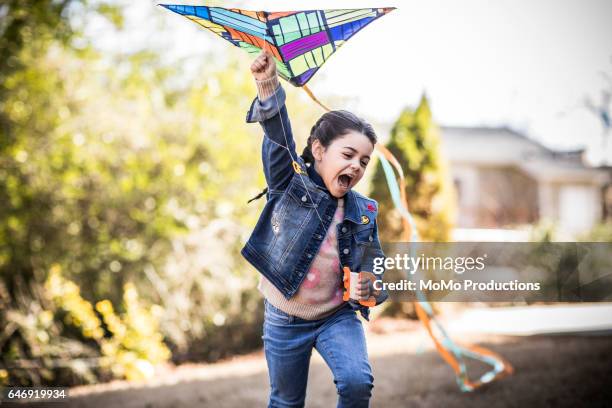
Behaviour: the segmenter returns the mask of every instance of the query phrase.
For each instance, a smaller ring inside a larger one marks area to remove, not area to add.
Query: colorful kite
[[[331,55],[346,41],[368,24],[396,8],[383,8],[312,10],[277,12],[253,11],[202,6],[172,5],[161,5],[166,8],[192,20],[235,45],[253,54],[257,54],[263,49],[267,49],[274,55],[280,76],[296,86],[301,87],[321,106],[329,111],[312,93],[306,84]],[[429,303],[422,291],[417,291],[416,311],[442,357],[455,371],[458,384],[462,391],[471,391],[482,385],[513,372],[512,366],[500,356],[486,349],[473,346],[462,346],[455,343],[436,319]],[[408,210],[404,173],[397,159],[382,144],[376,144],[394,204],[402,217],[403,227],[402,240],[414,242],[413,252],[419,239],[414,222]],[[468,376],[466,362],[467,358],[476,359],[492,367],[473,382]],[[292,156],[294,167],[299,175],[299,165]],[[399,176],[399,184],[394,172],[394,167]]]
[[[161,4],[163,7],[186,17],[211,31],[235,45],[253,54],[257,54],[264,48],[270,50],[275,57],[279,75],[297,87],[305,85],[332,54],[351,37],[374,20],[394,10],[394,8],[341,9],[325,10],[312,10],[277,12],[253,11],[202,6],[170,5]]]

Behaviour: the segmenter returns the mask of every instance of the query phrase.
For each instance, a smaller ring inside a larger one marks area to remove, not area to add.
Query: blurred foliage
[[[543,220],[531,227],[529,242],[549,242],[572,241],[574,240],[580,242],[612,242],[612,221],[603,221],[596,224],[588,231],[575,235],[574,234],[570,235],[567,233],[563,234],[558,225],[547,220]]]
[[[537,242],[544,243],[553,242],[557,241],[558,229],[557,225],[555,223],[548,220],[542,220],[532,226],[529,232],[529,242]]]
[[[110,367],[115,377],[131,379],[151,378],[154,373],[154,365],[167,361],[170,356],[170,352],[163,342],[163,336],[158,332],[159,326],[155,314],[160,315],[161,311],[155,304],[150,310],[142,305],[135,288],[133,284],[127,283],[124,289],[124,306],[125,312],[121,317],[115,313],[111,302],[107,300],[97,302],[96,309],[102,316],[107,329],[111,335],[109,339],[102,342],[101,347],[103,357],[101,367]]]
[[[594,225],[591,230],[576,237],[574,243],[560,233],[558,227],[554,223],[543,221],[533,226],[530,236],[530,242],[534,243],[529,254],[525,258],[527,265],[533,269],[533,274],[539,274],[543,276],[541,293],[546,292],[554,293],[557,301],[585,301],[579,296],[584,296],[588,299],[606,299],[609,295],[609,288],[606,284],[606,278],[612,266],[607,245],[598,243],[612,242],[612,222],[604,222]]]
[[[612,242],[612,221],[607,221],[596,224],[588,233],[584,234],[579,237],[579,241],[588,242]]]
[[[0,65],[0,312],[0,381],[9,384],[74,384],[118,377],[139,378],[150,374],[155,365],[171,357],[174,362],[196,359],[213,360],[261,345],[261,297],[255,289],[258,274],[239,256],[239,250],[255,223],[264,200],[249,206],[245,202],[265,185],[260,161],[261,129],[244,123],[244,115],[255,93],[247,56],[239,56],[239,49],[220,62],[209,55],[191,77],[185,78],[180,61],[164,62],[156,50],[146,49],[128,54],[101,53],[88,43],[69,21],[69,7],[79,8],[79,17],[102,13],[118,28],[123,24],[120,11],[103,3],[26,1],[0,4],[0,53],[10,63]],[[300,114],[291,117],[301,145],[318,111],[296,90],[289,90],[288,105]]]
[[[10,98],[16,89],[14,74],[22,70],[27,70],[28,66],[39,56],[44,55],[51,44],[69,45],[72,40],[80,37],[80,28],[71,23],[69,16],[71,9],[80,7],[92,11],[96,10],[101,15],[108,17],[119,13],[116,7],[103,1],[99,1],[96,8],[90,8],[86,0],[0,0],[0,71],[0,127],[2,134],[0,141],[0,153],[17,141],[15,115],[23,115],[28,109],[28,105],[16,105],[11,113],[4,104],[5,98]]]
[[[76,2],[69,0],[22,0],[18,1],[4,0],[0,4],[0,60],[4,62],[0,67],[0,83],[4,83],[6,76],[25,65],[19,56],[24,48],[36,45],[42,49],[52,40],[65,42],[74,35],[73,26],[67,21],[66,13],[70,5]]]
[[[386,146],[397,159],[405,172],[406,190],[409,210],[415,219],[420,238],[425,241],[445,242],[449,241],[455,215],[454,192],[447,169],[447,164],[441,154],[439,130],[433,119],[427,98],[424,94],[415,112],[407,108],[402,112],[392,128],[390,139]],[[381,214],[378,221],[380,230],[381,240],[389,242],[401,241],[402,231],[402,223],[400,214],[393,205],[382,166],[378,164],[372,180],[373,188],[370,196],[380,202]]]
[[[120,317],[115,313],[112,303],[108,300],[98,301],[95,308],[80,296],[80,290],[76,284],[64,278],[58,265],[53,265],[45,285],[46,293],[53,301],[56,316],[63,316],[62,322],[65,326],[77,328],[85,341],[94,340],[102,355],[94,365],[82,364],[86,380],[93,381],[95,372],[98,376],[110,376],[131,379],[151,378],[154,373],[154,365],[167,361],[170,356],[170,352],[163,342],[162,337],[158,330],[158,320],[151,311],[159,309],[154,307],[149,309],[141,305],[134,284],[128,283],[124,286],[123,303],[124,312]],[[60,348],[63,342],[61,338],[46,339]],[[53,355],[53,348],[44,353],[45,358],[60,357]],[[46,319],[51,322],[51,315]],[[49,310],[44,313],[50,314]]]

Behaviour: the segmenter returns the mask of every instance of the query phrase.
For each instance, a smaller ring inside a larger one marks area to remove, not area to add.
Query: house
[[[441,127],[441,136],[444,155],[449,162],[450,172],[456,188],[458,202],[457,229],[510,229],[547,220],[554,222],[563,234],[570,236],[585,232],[603,218],[603,194],[610,181],[610,172],[590,167],[583,160],[583,150],[569,151],[554,151],[509,128],[467,127]]]

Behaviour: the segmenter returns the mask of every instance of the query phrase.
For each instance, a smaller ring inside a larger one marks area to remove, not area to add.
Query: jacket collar
[[[344,219],[352,222],[357,224],[361,224],[361,219],[358,207],[355,193],[350,189],[344,197],[345,201],[345,210]],[[335,200],[327,189],[322,178],[315,169],[313,164],[311,164],[306,166],[307,172],[311,180],[320,188],[331,197]]]
[[[306,166],[308,175],[315,183],[318,187],[322,188],[325,192],[329,194],[329,192],[326,187],[322,178],[315,169],[314,164],[310,163],[312,164]]]

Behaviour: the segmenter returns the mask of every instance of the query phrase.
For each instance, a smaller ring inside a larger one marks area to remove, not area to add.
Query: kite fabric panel
[[[203,6],[171,5],[160,4],[161,6],[186,17],[235,45],[253,54],[258,54],[262,48],[266,48],[274,55],[280,75],[295,86],[304,86],[330,56],[346,41],[363,28],[373,21],[395,9],[391,8],[342,9],[293,11],[279,12],[253,11]]]

